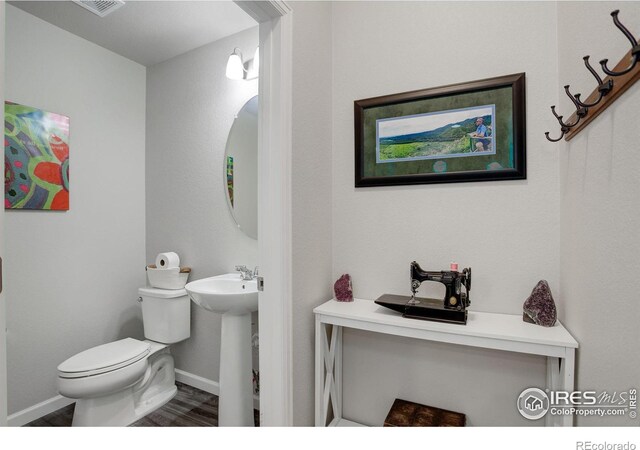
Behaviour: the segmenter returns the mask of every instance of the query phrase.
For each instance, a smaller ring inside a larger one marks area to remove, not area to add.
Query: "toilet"
[[[94,347],[72,356],[58,366],[58,390],[61,395],[76,400],[72,426],[127,426],[165,404],[176,395],[174,362],[168,345],[182,341],[190,337],[190,301],[185,289],[171,290],[146,287],[139,289],[139,303],[141,301],[145,341],[127,338]]]

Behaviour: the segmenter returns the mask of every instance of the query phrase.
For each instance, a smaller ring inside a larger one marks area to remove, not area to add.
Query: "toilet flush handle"
[[[138,297],[137,301],[140,303],[143,302],[143,298],[141,297],[142,296]]]

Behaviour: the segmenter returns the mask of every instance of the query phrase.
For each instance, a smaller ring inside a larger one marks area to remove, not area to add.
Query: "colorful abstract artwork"
[[[5,101],[5,135],[4,139],[5,155],[5,209],[52,210],[69,210],[69,117]]]

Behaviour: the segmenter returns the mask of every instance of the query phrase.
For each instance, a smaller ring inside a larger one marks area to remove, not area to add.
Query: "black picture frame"
[[[525,72],[510,75],[378,97],[354,101],[355,149],[355,187],[363,187],[526,179],[526,161]],[[476,126],[476,131],[468,131]]]

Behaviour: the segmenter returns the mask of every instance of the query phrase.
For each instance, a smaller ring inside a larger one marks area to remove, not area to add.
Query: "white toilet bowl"
[[[189,312],[190,303],[185,290],[171,291],[146,288],[140,288],[140,292],[143,309],[145,335],[164,342],[144,341],[128,338],[97,346],[77,354],[68,359],[58,366],[58,391],[63,396],[76,399],[73,421],[73,426],[126,426],[165,404],[176,394],[174,363],[168,344],[186,339],[190,335]]]

